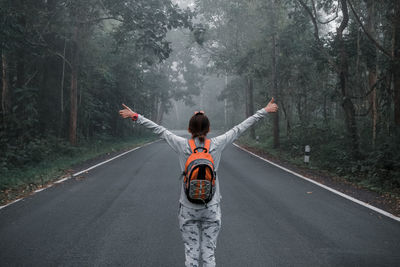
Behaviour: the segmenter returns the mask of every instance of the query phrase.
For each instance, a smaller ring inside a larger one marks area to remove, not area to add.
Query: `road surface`
[[[81,177],[68,180],[0,210],[0,266],[183,266],[184,254],[177,218],[179,191],[179,167],[177,157],[165,142],[158,142],[144,147],[98,167]],[[224,152],[219,171],[222,199],[222,225],[216,253],[218,266],[400,266],[400,223],[352,202],[269,164],[233,146],[229,146]]]

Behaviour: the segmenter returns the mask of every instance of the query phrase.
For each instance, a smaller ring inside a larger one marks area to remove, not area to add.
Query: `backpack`
[[[194,139],[189,139],[189,145],[192,152],[186,162],[185,167],[185,171],[183,172],[184,178],[183,182],[185,187],[185,192],[187,197],[190,202],[198,204],[207,204],[212,198],[214,194],[215,190],[215,184],[216,174],[214,170],[214,161],[212,157],[209,153],[210,144],[210,140],[206,139],[204,142],[204,147],[196,147]]]

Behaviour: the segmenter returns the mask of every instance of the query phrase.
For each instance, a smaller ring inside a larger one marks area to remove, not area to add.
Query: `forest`
[[[305,145],[311,146],[311,162],[308,167],[327,171],[374,190],[400,195],[400,0],[206,0],[184,1],[160,0],[0,0],[1,103],[0,130],[0,190],[7,195],[10,189],[21,187],[32,189],[52,179],[46,171],[56,169],[58,174],[70,166],[54,164],[56,158],[62,161],[115,144],[125,145],[154,138],[151,134],[117,117],[122,102],[157,123],[177,129],[187,129],[188,114],[201,108],[210,116],[214,130],[228,129],[266,105],[272,96],[276,99],[280,111],[250,130],[239,142],[301,164]]]

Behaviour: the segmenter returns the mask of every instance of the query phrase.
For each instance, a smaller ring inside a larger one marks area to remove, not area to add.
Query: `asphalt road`
[[[177,218],[179,191],[179,167],[176,154],[163,142],[158,142],[135,151],[94,169],[78,179],[71,179],[0,210],[0,266],[183,266],[184,254]],[[222,225],[217,248],[217,266],[400,266],[400,223],[383,216],[268,164],[230,145],[223,154],[219,174],[222,197]]]

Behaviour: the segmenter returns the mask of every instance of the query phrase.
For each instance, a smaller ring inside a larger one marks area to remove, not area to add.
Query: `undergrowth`
[[[108,137],[89,142],[81,143],[79,147],[75,147],[64,141],[60,140],[51,140],[49,139],[37,141],[35,144],[31,144],[28,160],[22,164],[25,155],[16,155],[7,155],[9,160],[14,157],[19,160],[6,163],[3,160],[0,172],[0,205],[20,195],[28,193],[38,188],[42,187],[48,183],[68,173],[69,169],[78,164],[101,155],[118,151],[129,148],[135,147],[155,139],[153,135],[152,137],[141,137],[119,138],[117,139]]]
[[[345,140],[348,140],[341,131],[337,131],[319,126],[313,125],[314,126],[293,128],[289,136],[283,136],[280,140],[280,146],[277,150],[273,148],[273,140],[270,127],[263,126],[256,128],[256,133],[259,137],[258,141],[253,139],[248,135],[244,135],[239,141],[247,146],[259,149],[268,153],[273,156],[300,167],[325,171],[333,175],[342,177],[349,181],[378,192],[388,192],[393,195],[400,196],[400,142],[395,140],[400,140],[400,138],[397,134],[389,138],[377,140],[375,146],[369,145],[361,135],[360,142],[361,143],[360,150],[361,154],[358,158],[354,158],[350,150],[351,145]],[[310,159],[310,163],[304,164],[304,153],[305,145],[310,145],[311,149]]]

